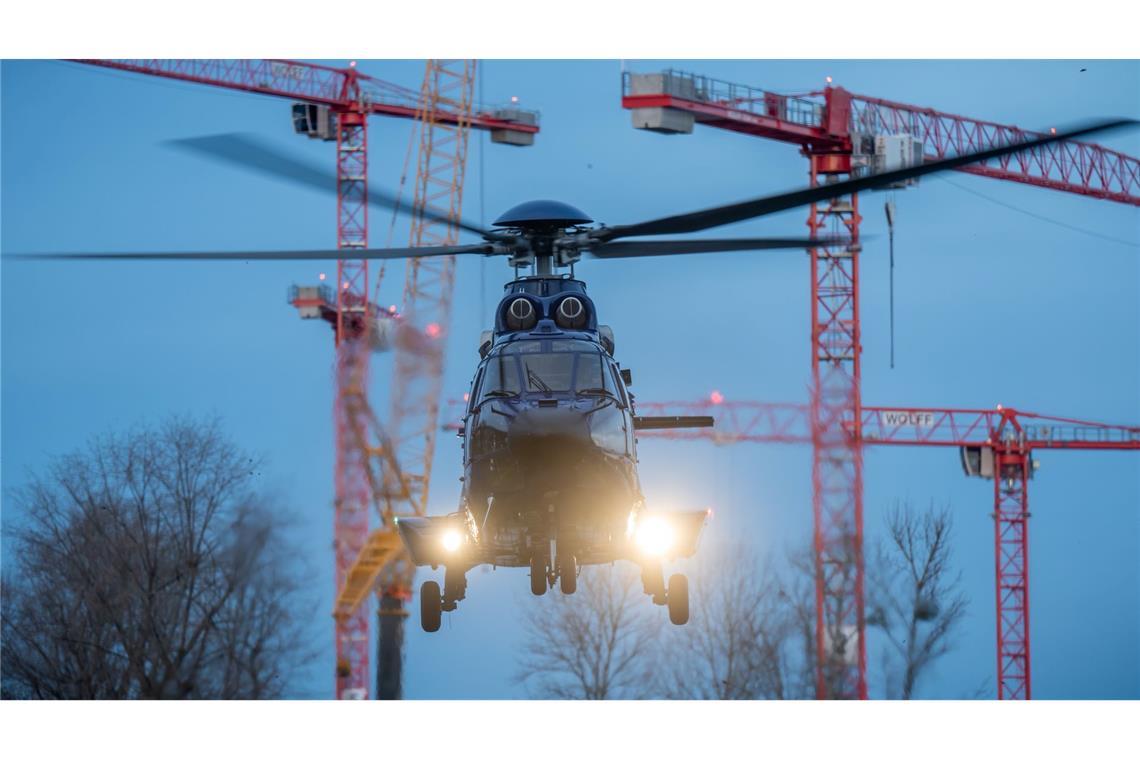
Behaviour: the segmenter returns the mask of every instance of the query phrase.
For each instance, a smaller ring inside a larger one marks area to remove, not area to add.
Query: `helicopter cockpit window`
[[[537,353],[542,351],[543,345],[543,341],[533,340],[524,340],[510,343],[503,347],[501,351],[502,354]]]
[[[527,390],[534,393],[566,392],[572,390],[574,360],[576,355],[569,353],[541,353],[521,356],[520,361]]]
[[[551,341],[550,345],[553,352],[591,352],[595,353],[599,352],[599,348],[597,344],[582,340],[559,340]]]
[[[598,344],[582,340],[528,340],[509,343],[488,359],[478,397],[480,403],[488,398],[516,396],[521,393],[542,394],[575,392],[579,394],[611,396],[620,399],[609,371],[610,367]]]
[[[479,394],[480,402],[490,397],[503,396],[517,396],[521,390],[517,362],[514,357],[499,355],[490,358],[487,364]]]
[[[579,354],[576,370],[575,387],[576,392],[580,394],[616,395],[605,371],[605,362],[600,352]]]

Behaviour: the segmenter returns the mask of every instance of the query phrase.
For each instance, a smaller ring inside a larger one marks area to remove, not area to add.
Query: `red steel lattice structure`
[[[980,475],[994,480],[994,537],[998,699],[1029,699],[1031,695],[1028,539],[1028,482],[1033,472],[1032,455],[1035,450],[1140,450],[1140,426],[1117,425],[1029,413],[999,406],[991,410],[963,410],[928,408],[862,407],[858,426],[853,417],[845,416],[840,424],[854,449],[869,445],[898,446],[936,446],[989,451],[992,459]],[[713,415],[715,427],[686,430],[642,430],[638,437],[709,441],[723,445],[739,443],[815,443],[810,405],[705,400],[701,402],[637,403],[639,413],[674,416]]]
[[[128,72],[282,98],[329,108],[336,117],[337,167],[337,246],[349,250],[368,246],[367,185],[367,116],[373,115],[412,119],[422,116],[422,94],[360,73],[353,64],[346,68],[282,59],[192,59],[82,59],[77,62]],[[369,332],[377,310],[368,298],[368,261],[348,257],[339,261],[333,321],[336,346],[334,420],[336,454],[334,538],[337,590],[342,592],[347,578],[369,539],[369,513],[381,502],[370,467],[372,457],[390,465],[394,457],[383,445],[368,444],[368,431],[377,429],[378,421],[372,413],[367,394],[370,357]],[[369,624],[365,605],[336,616],[336,698],[366,698],[369,694]],[[535,118],[501,118],[488,109],[472,109],[470,102],[464,112],[434,107],[431,117],[435,124],[530,136],[539,131]],[[524,113],[514,107],[513,116]],[[389,466],[385,472],[401,468]]]
[[[811,208],[808,225],[813,235],[847,232],[854,243],[843,250],[818,248],[811,251],[812,381],[810,414],[813,449],[813,505],[816,572],[817,697],[863,698],[867,697],[863,600],[861,451],[836,425],[843,416],[857,428],[862,424],[860,374],[858,198],[851,196]],[[801,95],[786,95],[669,69],[653,76],[623,73],[622,106],[632,111],[634,127],[677,133],[690,132],[696,123],[797,145],[809,160],[811,184],[864,171],[873,165],[875,135],[908,135],[923,142],[923,154],[929,159],[985,149],[1039,134],[1016,128],[859,95],[834,86]],[[1140,160],[1094,144],[1062,141],[1016,155],[958,169],[976,175],[1017,182],[1140,206]]]
[[[812,288],[812,333],[811,433],[813,444],[813,552],[816,580],[816,696],[866,698],[866,651],[864,639],[864,600],[862,451],[844,431],[842,421],[848,410],[860,408],[861,348],[859,331],[858,244],[859,217],[857,196],[849,195],[811,206],[808,225],[813,237],[851,237],[852,245],[809,249]],[[846,175],[830,153],[809,154],[811,186],[832,177]]]
[[[370,352],[368,342],[370,320],[368,290],[368,261],[349,259],[337,261],[336,388],[334,399],[335,459],[334,543],[337,588],[343,585],[352,563],[361,550],[368,533],[371,501],[366,474],[368,452],[356,444],[362,423],[357,410],[367,404]],[[351,256],[351,249],[367,247],[367,133],[364,114],[357,108],[337,110],[337,245]],[[369,621],[364,609],[349,617],[337,620],[335,634],[337,696],[367,697]]]

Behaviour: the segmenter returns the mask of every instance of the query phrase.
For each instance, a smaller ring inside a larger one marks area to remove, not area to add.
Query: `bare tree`
[[[658,658],[665,667],[661,678],[663,696],[688,699],[784,699],[809,697],[803,658],[805,630],[792,600],[801,594],[789,587],[770,563],[761,563],[753,547],[740,543],[705,547],[694,571],[693,615],[688,625],[667,629]]]
[[[526,645],[520,657],[518,680],[535,684],[539,695],[558,698],[807,699],[816,695],[816,566],[811,548],[789,553],[784,568],[761,562],[752,546],[737,544],[704,547],[693,571],[692,617],[686,626],[670,627],[642,595],[636,571],[608,568],[586,572],[579,596],[544,598],[541,613],[530,618]],[[951,567],[951,516],[946,509],[917,516],[908,509],[896,508],[887,521],[887,539],[874,544],[868,565],[870,592],[867,625],[882,628],[891,646],[886,652],[885,669],[898,675],[888,686],[888,695],[910,698],[921,675],[952,646],[953,636],[965,614],[966,601]],[[829,693],[838,693],[852,661],[854,641],[850,631],[825,631],[825,642],[838,642],[823,675]],[[853,558],[838,571],[854,572]]]
[[[887,518],[887,538],[877,543],[868,568],[871,602],[866,624],[883,630],[891,646],[885,662],[888,697],[910,699],[920,678],[936,660],[952,648],[954,635],[966,615],[967,599],[960,589],[960,574],[952,569],[952,517],[948,507],[933,508],[919,516],[906,504],[896,505]]]
[[[56,460],[45,473],[10,495],[20,524],[12,530],[14,567],[4,580],[3,611],[2,689],[5,697],[60,698],[270,698],[283,695],[288,675],[312,653],[301,644],[304,600],[299,596],[302,569],[286,541],[284,521],[251,488],[258,463],[228,442],[217,423],[173,418],[156,428],[97,438],[86,449]]]
[[[650,663],[645,656],[661,627],[663,618],[644,594],[636,567],[624,565],[583,568],[577,593],[571,596],[549,594],[535,602],[540,609],[527,615],[525,645],[520,653],[516,681],[527,684],[534,696],[559,699],[631,699],[652,697]]]
[[[816,664],[817,660],[816,627],[816,600],[815,557],[810,545],[797,551],[790,551],[787,555],[787,572],[781,576],[780,597],[784,606],[784,612],[789,618],[792,630],[789,635],[798,655],[794,661],[796,666],[788,672],[787,679],[790,685],[788,698],[811,699],[816,697]],[[836,684],[829,685],[829,693],[835,693]]]

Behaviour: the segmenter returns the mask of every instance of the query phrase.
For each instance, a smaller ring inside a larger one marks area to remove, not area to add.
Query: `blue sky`
[[[5,489],[94,434],[178,412],[217,413],[240,444],[269,458],[263,481],[297,514],[321,609],[332,608],[332,340],[324,324],[300,322],[284,297],[289,284],[313,282],[325,265],[286,263],[4,263],[2,271],[2,476]],[[879,195],[865,199],[863,278],[864,396],[866,404],[986,407],[999,403],[1042,413],[1126,423],[1140,420],[1140,216],[1135,207],[956,174],[896,194],[896,369],[888,368],[886,228]],[[230,131],[249,132],[333,168],[332,147],[293,136],[286,102],[50,61],[1,64],[2,244],[4,251],[301,248],[334,245],[335,199],[171,152],[164,140]],[[618,61],[488,61],[482,67],[484,100],[541,109],[542,130],[533,149],[496,147],[472,141],[464,216],[490,220],[512,204],[537,197],[560,198],[609,223],[623,223],[797,187],[806,181],[806,162],[793,147],[708,129],[675,138],[634,131],[620,103]],[[643,400],[697,399],[716,387],[730,399],[803,401],[810,372],[808,270],[803,254],[779,253],[588,263],[579,268]],[[1129,453],[1043,453],[1030,491],[1033,680],[1039,698],[1140,698],[1140,458]],[[1140,66],[1136,62],[628,61],[627,68],[649,72],[669,65],[777,91],[814,90],[829,76],[851,91],[1035,129],[1095,116],[1140,116]],[[803,541],[810,532],[810,453],[806,448],[736,447],[645,440],[641,448],[643,486],[656,508],[715,507],[710,539],[743,534],[766,554]],[[869,450],[865,464],[867,532],[874,536],[895,499],[952,504],[957,518],[955,551],[971,610],[958,647],[918,691],[929,696],[967,696],[994,679],[992,486],[963,477],[953,450]],[[431,637],[408,623],[407,697],[525,697],[510,678],[530,597],[524,571],[476,572],[464,608]],[[473,260],[459,264],[445,392],[461,395],[475,363],[477,338],[509,273],[505,264]],[[389,189],[398,185],[411,123],[372,120],[370,182]],[[434,513],[454,510],[459,490],[459,445],[441,435],[431,491]],[[326,656],[294,685],[297,696],[331,695],[331,619],[314,620],[313,637]],[[803,235],[805,212],[798,210],[716,231],[727,235]],[[417,88],[423,61],[359,62],[363,72]],[[1103,143],[1140,156],[1140,132],[1104,138]],[[391,357],[376,362],[373,391],[382,406]],[[373,244],[385,244],[388,219],[373,212]],[[386,300],[396,300],[399,275],[386,282]],[[1125,242],[1113,242],[1068,228],[1077,227]]]

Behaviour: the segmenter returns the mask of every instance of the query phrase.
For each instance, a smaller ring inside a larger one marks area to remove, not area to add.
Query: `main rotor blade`
[[[897,170],[875,174],[761,198],[633,224],[601,229],[591,236],[603,242],[634,236],[688,233],[746,220],[852,193],[881,188],[899,182],[937,172],[944,171],[1094,133],[1137,124],[1136,120],[1119,119],[1101,121],[1073,129],[995,148],[947,158]]]
[[[167,141],[171,147],[254,171],[299,185],[335,194],[337,190],[337,179],[334,173],[297,157],[282,152],[250,135],[238,133],[221,134]],[[370,205],[390,210],[394,209],[410,215],[416,214],[409,203],[400,203],[396,197],[374,187],[368,187],[368,200]],[[446,215],[424,208],[420,213],[427,219],[446,224],[453,224],[462,229],[489,239],[501,239],[502,235],[461,220],[453,221]]]
[[[226,252],[221,251],[199,252],[121,252],[13,254],[5,254],[5,258],[28,260],[48,259],[57,260],[208,260],[243,261],[265,260],[272,261],[347,260],[384,260],[478,253],[489,255],[494,252],[490,244],[370,249],[346,249]]]
[[[749,238],[743,239],[656,240],[636,241],[607,243],[593,247],[589,250],[594,257],[602,259],[630,258],[666,255],[758,250],[803,249],[846,245],[851,241],[847,239],[773,238]]]

